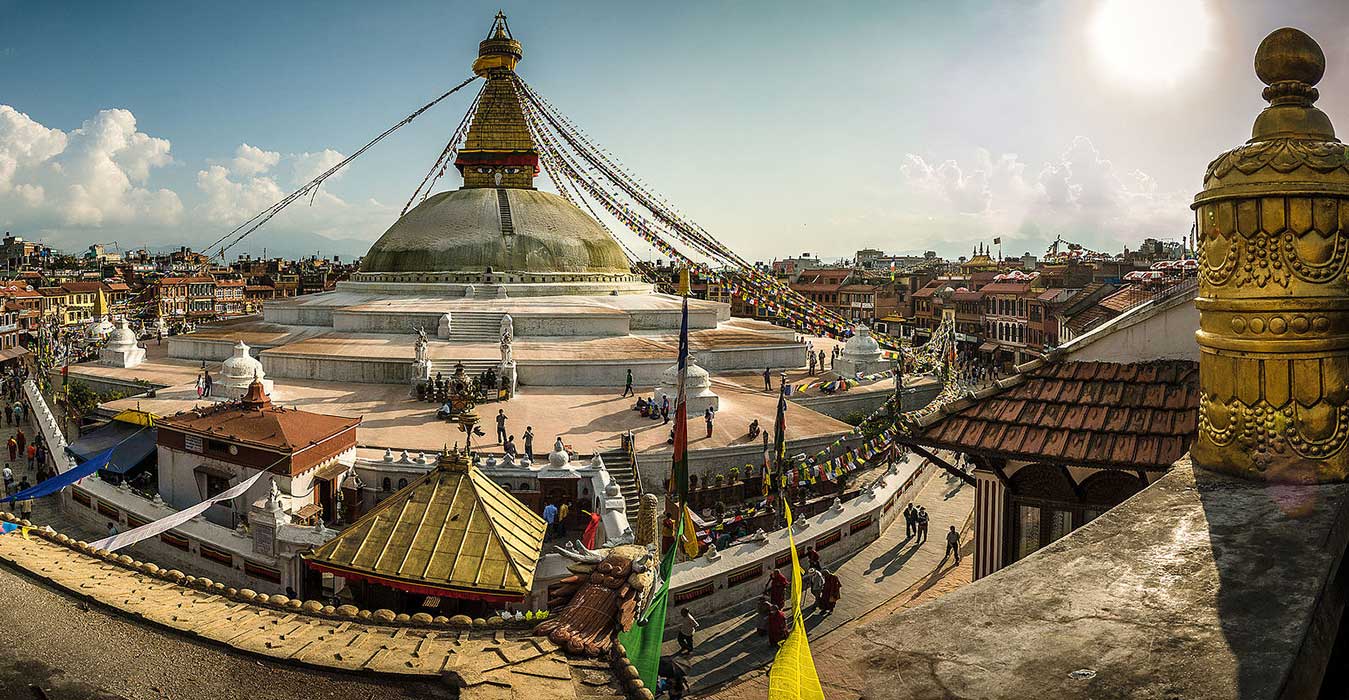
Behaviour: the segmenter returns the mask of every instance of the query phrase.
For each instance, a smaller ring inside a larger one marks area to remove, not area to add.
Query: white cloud
[[[981,148],[969,163],[947,160],[935,165],[919,155],[908,154],[900,168],[901,179],[898,205],[871,214],[911,230],[905,233],[915,248],[936,247],[957,255],[970,242],[1000,236],[1019,253],[1021,244],[1037,254],[1056,235],[1100,250],[1117,251],[1149,237],[1177,238],[1188,233],[1190,218],[1187,193],[1160,191],[1154,179],[1142,171],[1119,172],[1088,138],[1079,136],[1058,156],[1043,163],[1036,171],[1014,154],[995,156]]]
[[[58,225],[80,228],[96,228],[111,224],[173,224],[179,222],[183,208],[177,194],[167,189],[152,189],[145,186],[153,170],[172,163],[169,140],[152,137],[137,130],[135,116],[123,109],[102,110],[69,133],[44,126],[10,106],[0,104],[0,206],[9,208],[8,224],[44,227]]]
[[[279,162],[281,157],[278,152],[268,151],[243,143],[238,146],[235,156],[231,162],[231,171],[236,174],[244,176],[251,176],[260,174],[269,170]]]
[[[312,180],[333,167],[346,158],[343,154],[332,149],[325,149],[315,153],[308,152],[292,155],[292,181],[297,188],[302,185]],[[337,180],[343,173],[339,171],[330,177],[327,181]]]
[[[70,131],[47,127],[11,106],[0,105],[0,227],[73,249],[94,241],[121,240],[204,244],[284,197],[288,192],[340,162],[346,156],[332,149],[288,154],[241,142],[229,157],[209,160],[196,171],[195,188],[179,192],[155,184],[159,174],[174,162],[169,140],[138,131],[136,118],[128,109],[103,109]],[[298,201],[272,221],[260,235],[317,234],[333,238],[375,238],[396,217],[397,211],[372,199],[348,202],[325,188],[313,197]]]
[[[332,149],[283,155],[242,144],[228,168],[217,163],[197,172],[196,183],[201,200],[194,210],[195,215],[217,228],[231,228],[254,216],[345,158],[342,154]],[[316,193],[293,203],[266,226],[270,229],[306,231],[334,238],[371,238],[384,230],[397,215],[393,209],[371,199],[353,204],[328,191],[326,185],[333,177]]]

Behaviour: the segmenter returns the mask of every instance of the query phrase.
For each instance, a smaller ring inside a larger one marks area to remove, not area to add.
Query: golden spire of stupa
[[[463,175],[465,188],[533,188],[533,180],[538,171],[538,154],[528,128],[515,82],[514,69],[522,56],[521,43],[512,37],[504,14],[498,12],[487,38],[480,42],[479,55],[473,65],[474,73],[488,79],[474,113],[464,145],[459,151],[455,164]]]

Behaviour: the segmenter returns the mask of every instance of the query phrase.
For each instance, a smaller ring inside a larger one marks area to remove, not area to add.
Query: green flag
[[[638,671],[646,687],[654,693],[658,685],[658,673],[665,628],[670,578],[682,536],[683,518],[679,518],[676,528],[674,543],[662,558],[659,571],[660,584],[647,606],[644,615],[636,621],[630,630],[619,633],[618,638],[625,648],[627,657]]]

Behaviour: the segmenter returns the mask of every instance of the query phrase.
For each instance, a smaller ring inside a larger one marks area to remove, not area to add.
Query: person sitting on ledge
[[[760,432],[760,428],[758,420],[756,419],[749,424],[748,436],[749,440],[753,440],[757,438]]]

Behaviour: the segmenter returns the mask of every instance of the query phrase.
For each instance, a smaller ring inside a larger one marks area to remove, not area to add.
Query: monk
[[[780,645],[788,637],[787,622],[787,618],[782,608],[775,608],[769,612],[768,623],[768,635],[770,643],[774,646]]]
[[[832,613],[836,604],[841,597],[841,581],[837,575],[830,571],[824,570],[823,572],[824,584],[821,597],[817,601],[818,605],[823,611],[825,615]]]
[[[785,576],[780,571],[775,569],[772,573],[767,586],[767,590],[773,607],[779,609],[784,605],[786,592],[789,583]]]

